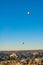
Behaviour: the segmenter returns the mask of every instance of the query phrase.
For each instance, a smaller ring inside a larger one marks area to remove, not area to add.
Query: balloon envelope
[[[29,10],[27,14],[30,15],[30,14]]]

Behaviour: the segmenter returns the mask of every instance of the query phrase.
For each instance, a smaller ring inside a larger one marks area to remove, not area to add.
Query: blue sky
[[[26,49],[24,50],[35,49],[43,49],[43,0],[0,0],[0,50],[21,50]],[[30,15],[28,16],[27,12],[30,11]],[[23,42],[26,44],[22,45],[22,43]]]

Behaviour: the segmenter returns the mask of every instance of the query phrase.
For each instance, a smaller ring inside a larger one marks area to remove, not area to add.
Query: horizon
[[[36,49],[34,50],[1,50],[0,52],[13,52],[24,51],[43,51],[43,49]]]
[[[0,50],[1,51],[21,51],[32,50],[43,50],[43,49],[5,49],[3,50],[4,49]]]

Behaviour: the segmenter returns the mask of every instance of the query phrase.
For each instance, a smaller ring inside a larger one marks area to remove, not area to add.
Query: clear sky
[[[28,50],[31,49],[43,49],[43,0],[0,0],[0,50],[23,50],[23,49],[27,50],[28,48]],[[30,15],[28,16],[27,12],[30,11]],[[21,43],[24,42],[24,45]]]

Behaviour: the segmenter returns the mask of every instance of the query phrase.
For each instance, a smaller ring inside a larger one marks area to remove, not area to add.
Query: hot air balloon
[[[30,12],[28,10],[27,14],[30,15]]]
[[[22,44],[24,45],[24,41]]]

